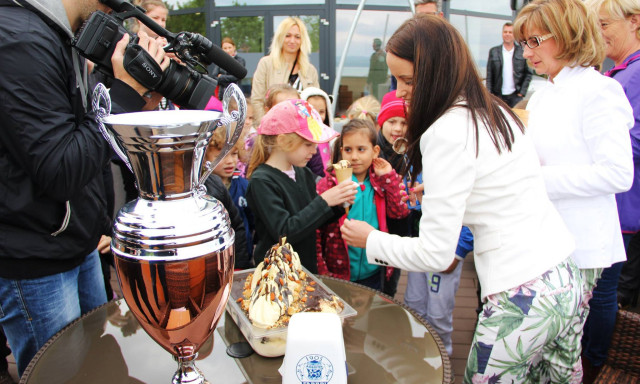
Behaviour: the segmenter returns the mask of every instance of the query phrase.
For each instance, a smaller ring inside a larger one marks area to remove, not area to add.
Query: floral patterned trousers
[[[464,379],[464,383],[582,383],[582,368],[580,359],[582,330],[588,313],[588,298],[597,278],[597,272],[593,270],[580,271],[572,260],[569,258],[535,279],[507,291],[488,296],[478,321],[467,363]],[[583,283],[585,278],[593,281],[593,285]]]

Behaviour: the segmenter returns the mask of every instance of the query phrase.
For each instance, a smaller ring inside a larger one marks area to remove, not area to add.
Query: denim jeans
[[[19,376],[23,373],[30,361],[40,348],[55,334],[75,319],[106,302],[106,294],[97,250],[87,256],[84,262],[73,269],[66,272],[34,279],[14,280],[0,278],[0,324],[4,330],[16,360]]]
[[[606,359],[616,321],[617,305],[617,289],[618,281],[623,262],[619,262],[608,268],[603,268],[601,276],[593,290],[593,296],[589,302],[590,310],[584,328],[584,333],[582,339],[582,347],[584,356],[588,359],[593,366],[602,366]]]
[[[633,234],[623,234],[623,239],[627,256],[627,260],[623,265],[618,284],[618,296],[621,302],[631,303],[632,300],[640,288],[640,232]]]

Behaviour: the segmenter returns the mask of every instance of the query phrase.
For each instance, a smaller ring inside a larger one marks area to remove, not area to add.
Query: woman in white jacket
[[[626,259],[615,197],[616,193],[627,191],[632,186],[634,169],[629,131],[634,123],[631,107],[621,85],[614,79],[602,75],[592,67],[604,61],[605,49],[596,12],[588,9],[581,0],[537,0],[522,9],[515,22],[514,31],[516,38],[522,42],[524,54],[539,75],[548,75],[547,85],[533,95],[527,106],[529,113],[529,132],[538,153],[548,194],[574,238],[576,247],[573,257],[583,276],[585,292],[589,296],[593,293],[593,298],[585,303],[582,316],[586,321],[582,346],[585,371],[585,383],[591,382],[591,362],[598,366],[604,363],[617,312],[616,288],[622,262]]]
[[[501,382],[568,382],[580,374],[579,354],[574,352],[580,341],[572,329],[581,322],[578,316],[582,298],[580,273],[570,257],[574,247],[571,236],[547,196],[538,159],[532,142],[523,132],[523,125],[502,101],[491,95],[483,85],[465,41],[451,24],[435,16],[419,15],[407,21],[396,31],[387,44],[387,64],[398,81],[397,96],[403,98],[408,105],[408,122],[409,158],[414,176],[422,171],[424,186],[419,234],[418,238],[404,238],[377,231],[365,223],[353,220],[346,221],[342,228],[343,238],[351,245],[366,248],[369,263],[395,266],[410,271],[443,271],[452,263],[461,226],[468,226],[475,238],[475,262],[484,301],[467,364],[464,382],[489,382],[497,379]]]

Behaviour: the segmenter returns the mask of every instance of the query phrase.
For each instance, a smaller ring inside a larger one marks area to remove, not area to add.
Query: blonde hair
[[[292,152],[305,142],[306,140],[297,134],[295,133],[286,133],[288,134],[272,135],[266,135],[260,134],[256,136],[252,151],[251,158],[247,170],[247,179],[249,179],[256,168],[267,161],[274,148],[277,148],[284,152]],[[282,137],[280,143],[278,143],[278,137]]]
[[[217,149],[218,150],[222,150],[227,142],[226,129],[222,126],[215,129],[210,140],[209,145]],[[244,146],[244,142],[241,138],[245,136],[245,132],[242,132],[240,137],[234,145],[232,149],[236,149],[239,151],[243,150]]]
[[[143,0],[139,1],[136,1],[135,4],[145,9],[146,12],[148,12],[155,7],[160,7],[166,9],[168,9],[164,2],[161,0]]]
[[[633,15],[640,15],[640,3],[636,0],[587,0],[586,3],[590,9],[597,13],[601,10],[605,11],[613,20],[621,20]],[[636,38],[640,40],[640,28],[636,30]]]
[[[146,13],[148,13],[156,7],[164,8],[168,11],[166,4],[161,0],[137,0],[132,2],[135,5],[144,8]],[[127,19],[127,23],[130,23],[131,25],[129,29],[134,33],[138,33],[139,31],[141,21],[137,20],[139,19],[132,18]]]
[[[298,91],[289,84],[276,84],[269,87],[266,92],[265,97],[264,105],[267,110],[272,108],[275,104],[275,101],[278,95],[283,94],[289,94],[298,98],[300,97]]]
[[[375,127],[378,113],[380,112],[381,104],[375,97],[371,95],[367,95],[358,99],[354,102],[350,106],[347,111],[347,117],[349,120],[356,119],[367,119],[371,121]]]
[[[521,10],[514,23],[514,35],[517,41],[526,39],[533,29],[538,29],[542,34],[551,33],[558,47],[558,54],[555,59],[567,62],[570,67],[580,66],[585,67],[600,65],[605,57],[604,44],[596,13],[587,8],[582,0],[534,0]]]
[[[306,26],[300,18],[296,17],[286,17],[279,25],[275,32],[269,49],[270,55],[273,59],[273,64],[275,68],[282,69],[286,64],[282,53],[285,37],[291,27],[297,25],[300,30],[301,38],[301,45],[299,51],[297,62],[299,66],[299,71],[302,76],[306,76],[308,69],[311,65],[309,59],[309,55],[311,52],[311,43]]]

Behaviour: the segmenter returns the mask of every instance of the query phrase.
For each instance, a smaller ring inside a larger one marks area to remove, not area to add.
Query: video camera
[[[185,65],[178,64],[174,59],[164,73],[156,61],[141,47],[137,44],[138,38],[132,34],[124,56],[124,67],[131,76],[148,89],[158,92],[168,99],[185,108],[192,109],[204,109],[210,98],[214,93],[218,82],[207,74],[206,65],[216,64],[239,79],[246,77],[246,69],[220,48],[200,34],[187,32],[172,33],[163,28],[145,14],[145,10],[124,0],[99,0],[115,11],[112,16],[100,11],[94,12],[72,40],[72,44],[81,55],[95,63],[97,69],[109,76],[113,77],[111,58],[116,45],[125,33],[129,33],[122,25],[125,19],[134,17],[168,41],[168,45],[163,49],[169,53],[174,53]]]

